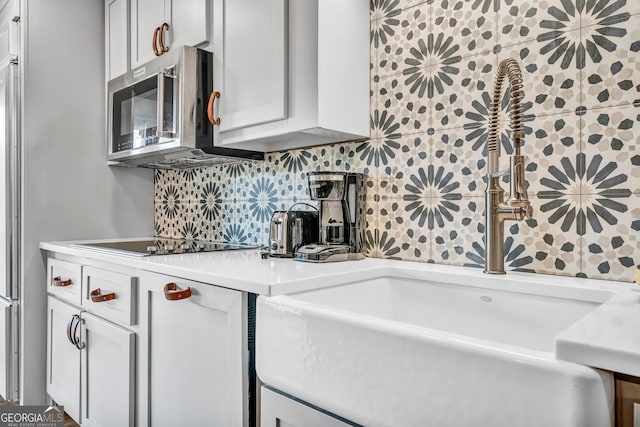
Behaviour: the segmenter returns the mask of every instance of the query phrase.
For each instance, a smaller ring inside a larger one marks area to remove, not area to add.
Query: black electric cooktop
[[[175,239],[165,238],[151,238],[151,239],[109,242],[94,242],[78,244],[72,244],[71,246],[104,252],[125,255],[141,257],[155,255],[164,255],[194,253],[257,248],[259,246],[244,244]]]

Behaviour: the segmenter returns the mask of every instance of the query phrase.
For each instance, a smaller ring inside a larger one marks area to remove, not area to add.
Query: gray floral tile
[[[154,172],[154,200],[157,200],[161,198],[161,195],[164,188],[169,181],[168,174],[173,171],[168,170],[156,169]]]
[[[159,236],[166,237],[177,237],[179,234],[179,230],[185,210],[189,203],[187,200],[182,199],[177,187],[173,184],[169,184],[165,188],[161,195],[160,199],[156,199],[154,203],[154,227]]]
[[[264,160],[259,162],[249,162],[240,164],[242,169],[237,171],[231,170],[230,174],[238,173],[236,180],[236,191],[235,200],[246,200],[250,197],[250,193],[254,188],[262,179],[265,175],[265,164]]]
[[[484,248],[482,241],[484,230],[484,218],[483,214],[484,204],[483,198],[473,197],[461,199],[454,202],[443,199],[434,199],[432,203],[440,208],[434,207],[434,221],[436,225],[433,231],[433,239],[432,258],[437,263],[456,265],[475,265],[469,258],[473,259],[479,248]]]
[[[500,0],[498,14],[498,42],[503,46],[515,45],[534,40],[542,34],[547,32],[546,28],[553,27],[553,23],[559,21],[546,12],[550,7],[548,1],[525,0]],[[572,29],[567,27],[556,23],[555,25],[565,30]],[[541,25],[542,20],[546,21],[543,28]]]
[[[365,217],[364,239],[365,253],[366,256],[370,256],[377,257],[373,254],[379,254],[376,251],[378,248],[375,238],[378,228],[379,202],[379,198],[374,196],[370,196],[366,198]]]
[[[362,173],[366,182],[367,197],[374,197],[379,193],[378,184],[378,177],[380,170],[375,164],[369,165],[366,161],[371,159],[363,153],[372,147],[370,139],[369,141],[353,142],[337,144],[330,146],[332,162],[331,170],[342,172],[347,172]],[[306,190],[308,195],[308,187]]]
[[[170,188],[177,193],[182,201],[192,200],[194,189],[193,182],[188,181],[184,176],[182,170],[156,170],[154,177],[155,181],[154,190],[154,199],[160,199],[166,195],[167,190]],[[196,175],[200,169],[194,169]]]
[[[432,114],[433,118],[432,125],[436,130],[462,127],[469,120],[469,116],[475,112],[474,104],[482,103],[484,94],[491,93],[492,89],[496,55],[488,55],[470,56],[462,59],[454,65],[433,65],[434,78],[434,89],[431,95],[433,110]]]
[[[518,222],[509,221],[505,223],[505,268],[548,274],[574,276],[579,274],[581,270],[581,259],[580,238],[575,227],[565,228],[564,223],[553,218],[557,211],[542,208],[549,200],[536,197],[529,198],[533,209],[533,218]]]
[[[451,172],[452,176],[451,181],[457,184],[456,192],[465,197],[475,196],[478,197],[483,196],[486,185],[484,178],[487,172],[486,161],[486,156],[483,152],[484,146],[473,148],[472,141],[467,140],[468,131],[464,129],[459,128],[440,131],[436,131],[433,137],[433,163],[434,167],[443,169]]]
[[[581,242],[583,254],[583,264],[582,273],[590,278],[614,280],[633,281],[634,270],[640,267],[640,195],[634,194],[627,201],[627,208],[622,212],[618,212],[613,223],[605,223],[600,233],[588,233],[581,237]]]
[[[581,174],[584,168],[580,166],[583,156],[579,154],[575,156],[568,156],[560,158],[559,165],[555,164],[549,166],[546,177],[541,178],[540,182],[542,190],[537,193],[537,197],[540,203],[539,210],[545,217],[548,222],[565,233],[571,233],[580,230],[583,222],[580,218],[580,196]]]
[[[295,193],[296,179],[296,175],[294,171],[299,161],[298,154],[296,150],[281,152],[273,152],[267,154],[264,163],[264,175],[270,178],[275,185],[277,197],[286,197],[293,198]]]
[[[192,197],[192,201],[200,201],[204,198],[211,197],[213,193],[215,198],[225,202],[234,201],[236,190],[236,179],[231,177],[226,166],[222,165],[218,165],[195,170],[199,172],[191,179]],[[183,172],[185,177],[191,171],[187,170]]]
[[[566,44],[568,40],[555,40],[535,41],[502,48],[498,55],[498,61],[508,58],[514,58],[519,64],[522,71],[524,88],[524,106],[526,113],[538,117],[573,112],[581,105],[581,72],[575,50],[566,51]],[[580,39],[580,29],[561,34],[566,39],[571,39],[574,44]]]
[[[582,133],[582,150],[585,155],[586,171],[581,192],[587,194],[636,193],[640,193],[640,106],[628,105],[623,107],[592,110],[587,111],[583,116],[584,126]]]
[[[373,21],[379,20],[383,18],[392,18],[399,15],[403,7],[403,5],[407,1],[395,0],[370,0],[370,20]],[[372,43],[374,39],[374,36],[379,39],[386,36],[386,33],[381,34],[375,33],[372,27]]]
[[[257,202],[253,201],[240,201],[235,204],[236,211],[235,212],[236,223],[240,226],[243,231],[241,233],[249,244],[260,245],[265,245],[268,238],[268,222],[262,219],[268,214],[269,218],[273,212],[277,207],[274,201],[266,208],[261,208]],[[266,214],[259,218],[255,213],[256,209],[260,209]]]
[[[564,157],[560,160],[560,167],[553,166],[549,168],[550,176],[542,179],[541,184],[549,189],[537,193],[542,202],[539,210],[548,214],[548,221],[552,224],[557,224],[563,232],[571,232],[575,229],[580,236],[590,233],[601,233],[606,224],[612,225],[617,222],[617,217],[628,210],[628,202],[632,194],[626,186],[626,177],[623,170],[617,170],[617,165],[613,162],[603,160],[603,156],[598,154],[588,159],[583,152],[574,158]]]
[[[180,190],[184,198],[190,201],[195,201],[197,198],[200,185],[201,177],[206,174],[207,168],[195,168],[197,169],[176,170],[172,171],[176,178],[177,182],[179,182]]]
[[[372,31],[379,35],[376,52],[377,65],[374,69],[376,74],[383,76],[398,74],[406,65],[405,56],[413,51],[422,49],[420,45],[427,34],[427,28],[429,21],[429,5],[425,3],[404,10],[394,18],[377,20],[372,22]],[[380,35],[385,33],[384,42]],[[376,43],[375,37],[372,43]]]
[[[395,133],[402,135],[425,132],[431,123],[431,101],[419,88],[415,90],[412,84],[406,85],[405,77],[400,75],[381,78],[378,87],[377,109],[372,112],[373,124],[371,137],[379,139]]]
[[[587,108],[596,108],[629,104],[640,98],[640,15],[630,15],[622,9],[615,9],[613,4],[606,9],[612,10],[611,15],[617,17],[618,21],[611,22],[608,18],[595,20],[593,25],[582,28],[580,46],[583,51],[585,62],[583,74],[583,89],[584,95],[583,105]],[[619,6],[625,2],[615,2]]]
[[[378,204],[378,233],[369,233],[364,237],[370,247],[370,253],[375,257],[393,258],[405,260],[427,262],[430,258],[431,234],[429,229],[424,225],[420,225],[421,221],[406,209],[406,202],[399,200],[381,200]]]
[[[565,170],[564,164],[568,162],[574,166],[568,166],[567,170],[575,167],[580,149],[580,134],[583,124],[583,118],[573,113],[554,116],[544,116],[537,118],[531,123],[533,133],[526,135],[522,151],[526,162],[525,175],[529,197],[533,197],[541,192],[558,191],[558,186],[549,180],[560,175],[560,171]],[[559,181],[563,184],[561,190],[569,194],[580,194],[579,180],[568,180]],[[552,181],[558,183],[557,179]]]
[[[328,171],[333,170],[332,165],[332,147],[328,145],[324,146],[312,147],[298,150],[294,150],[284,153],[282,160],[284,168],[286,168],[286,174],[290,174],[293,180],[292,193],[286,195],[287,198],[291,198],[297,200],[309,200],[309,195],[307,173],[315,171]]]
[[[417,170],[426,169],[431,165],[432,137],[425,133],[405,136],[399,140],[400,146],[396,159],[391,164],[378,166],[378,194],[384,198],[402,198],[409,190],[413,184],[413,180],[416,179],[413,175]]]
[[[488,54],[496,43],[497,37],[495,24],[497,20],[496,5],[495,1],[449,0],[436,0],[432,7],[432,16],[430,30],[436,40],[443,39],[443,48],[439,53],[443,53],[457,45],[458,49],[457,54],[463,57],[480,54]],[[434,55],[432,64],[448,61],[443,57]]]
[[[197,202],[189,202],[184,208],[174,236],[182,239],[203,240],[210,241],[211,227],[210,222],[204,222]]]

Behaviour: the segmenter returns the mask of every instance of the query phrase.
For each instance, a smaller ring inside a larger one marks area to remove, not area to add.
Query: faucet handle
[[[503,170],[487,174],[487,178],[496,178],[508,175],[510,172],[510,170],[509,169],[505,169]]]

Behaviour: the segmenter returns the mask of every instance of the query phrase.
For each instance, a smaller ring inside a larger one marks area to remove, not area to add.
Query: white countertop
[[[363,260],[321,264],[298,262],[291,259],[275,258],[261,259],[260,250],[238,250],[178,255],[135,257],[105,253],[72,246],[73,242],[49,242],[39,244],[42,250],[91,259],[174,276],[268,296],[305,291],[352,281],[383,276],[388,269],[399,268],[409,268],[419,274],[428,274],[432,272],[465,272],[482,281],[490,280],[501,281],[507,279],[609,290],[615,293],[614,297],[558,335],[556,339],[556,358],[598,368],[640,377],[640,286],[628,283],[524,273],[510,272],[505,276],[485,276],[479,269],[423,263],[367,258]]]
[[[640,286],[636,286],[632,290],[618,294],[592,312],[575,323],[556,337],[555,348],[556,358],[624,374],[640,377]]]
[[[359,278],[366,277],[366,273],[393,261],[369,258],[363,260],[321,264],[300,262],[285,258],[273,258],[261,259],[260,251],[255,249],[223,251],[202,253],[139,257],[113,254],[72,246],[86,241],[40,243],[40,249],[57,253],[92,259],[203,282],[234,289],[265,295],[276,295],[330,286],[342,282],[350,277]],[[114,240],[100,240],[106,242]]]

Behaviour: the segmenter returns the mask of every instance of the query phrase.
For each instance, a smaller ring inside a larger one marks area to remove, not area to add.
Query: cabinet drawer
[[[82,269],[82,265],[50,258],[48,259],[47,280],[47,288],[48,292],[61,298],[77,304],[81,304],[81,287]]]
[[[132,325],[136,323],[136,313],[137,277],[87,266],[83,267],[83,280],[82,305],[93,312],[115,320],[128,325]]]

